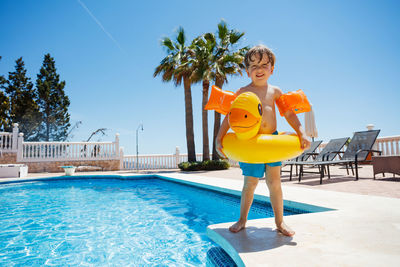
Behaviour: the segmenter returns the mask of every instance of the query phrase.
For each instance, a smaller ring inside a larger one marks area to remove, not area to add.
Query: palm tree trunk
[[[190,80],[188,78],[184,78],[184,84],[185,106],[185,110],[186,132],[187,145],[188,157],[188,161],[191,162],[195,162],[196,160],[195,146],[194,139],[193,115],[192,101],[191,88]]]
[[[213,143],[213,147],[212,160],[216,160],[220,159],[220,158],[216,150],[216,138],[218,134],[220,128],[221,120],[221,114],[217,112],[214,111],[214,124]],[[222,89],[223,84],[223,80],[217,79],[216,82],[216,86]]]
[[[216,150],[216,137],[217,137],[220,126],[221,114],[215,111],[214,112],[214,128],[213,143],[213,147],[212,160],[217,160],[220,158]]]
[[[205,110],[205,104],[206,106],[208,100],[209,82],[208,80],[203,80],[203,85],[202,106],[202,121],[203,141],[203,161],[210,160],[209,142],[208,129],[208,112],[209,111]]]

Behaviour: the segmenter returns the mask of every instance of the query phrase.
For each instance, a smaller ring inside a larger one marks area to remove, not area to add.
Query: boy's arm
[[[287,121],[296,132],[299,138],[301,144],[301,148],[304,149],[309,148],[310,146],[310,142],[306,134],[304,129],[301,124],[296,114],[292,111],[286,111],[284,114],[284,116]]]
[[[221,125],[218,133],[216,139],[216,150],[221,157],[226,158],[227,158],[225,154],[222,151],[222,140],[224,136],[225,136],[229,129],[230,128],[228,120],[228,116],[225,116],[225,117]]]

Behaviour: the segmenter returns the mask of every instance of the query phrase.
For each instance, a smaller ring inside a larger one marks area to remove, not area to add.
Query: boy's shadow
[[[264,251],[269,250],[280,247],[286,245],[292,246],[296,246],[298,244],[292,241],[294,238],[285,236],[279,233],[275,230],[271,228],[265,227],[261,228],[255,227],[250,226],[241,231],[237,233],[232,233],[226,228],[218,228],[212,229],[217,233],[223,237],[235,248],[238,253],[242,253]]]

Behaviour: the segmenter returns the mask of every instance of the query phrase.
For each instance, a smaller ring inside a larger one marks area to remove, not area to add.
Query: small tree
[[[69,132],[67,134],[66,140],[64,141],[69,141],[74,137],[73,133],[75,130],[79,128],[79,127],[82,123],[82,121],[77,121],[71,128],[70,126]]]
[[[25,140],[34,140],[34,136],[36,135],[38,126],[40,123],[40,117],[39,108],[35,100],[36,96],[30,78],[26,77],[26,71],[22,57],[16,60],[15,72],[9,72],[8,80],[5,81],[5,90],[10,100],[9,120],[7,130],[11,130],[13,123],[18,123],[20,127],[22,133],[23,131]],[[3,106],[7,106],[5,102]]]
[[[36,83],[38,99],[42,120],[37,137],[38,140],[43,141],[65,141],[68,135],[68,130],[71,125],[70,122],[70,114],[68,113],[68,109],[70,102],[68,96],[64,93],[65,81],[60,81],[60,78],[56,71],[55,62],[53,58],[47,53],[44,58],[43,64],[37,77]]]
[[[100,128],[91,133],[90,137],[85,141],[88,142],[92,139],[91,138],[97,135],[101,135],[102,136],[106,135],[107,128]],[[95,157],[99,155],[100,153],[100,145],[95,145],[93,148],[93,149],[90,154],[92,156],[90,157]],[[82,151],[82,152],[87,153],[87,146],[85,145]]]

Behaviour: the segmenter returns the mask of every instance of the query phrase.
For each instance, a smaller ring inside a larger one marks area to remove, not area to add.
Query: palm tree
[[[225,22],[221,21],[218,25],[217,33],[218,39],[216,43],[216,47],[214,53],[214,58],[211,66],[216,86],[222,89],[223,85],[228,82],[227,77],[229,75],[242,75],[242,71],[244,68],[244,54],[248,51],[248,47],[244,47],[236,50],[235,48],[244,33],[233,29],[229,30]],[[216,151],[216,146],[215,142],[221,123],[221,116],[219,112],[214,112],[214,122],[213,145],[212,159],[216,161],[219,157]]]
[[[209,140],[208,129],[208,111],[204,109],[208,99],[209,88],[210,82],[214,76],[212,70],[211,65],[214,59],[214,53],[216,46],[215,36],[209,33],[202,35],[193,40],[191,47],[194,51],[194,55],[191,59],[193,70],[191,78],[193,82],[202,82],[202,127],[203,149],[203,161],[210,160]]]
[[[188,157],[188,161],[192,162],[196,161],[195,147],[194,140],[193,116],[191,88],[192,80],[191,82],[192,67],[189,60],[192,55],[193,57],[193,51],[185,45],[186,38],[184,30],[181,26],[177,32],[176,40],[171,40],[170,38],[166,37],[161,40],[161,44],[166,50],[167,56],[161,60],[160,65],[156,67],[153,76],[162,75],[162,82],[168,82],[173,80],[176,86],[180,86],[183,81],[185,100],[185,111],[186,133]]]
[[[208,113],[204,108],[207,103],[210,81],[215,81],[216,86],[222,88],[223,84],[227,82],[227,75],[242,74],[244,55],[248,49],[247,46],[236,51],[232,51],[234,46],[244,34],[234,30],[229,30],[225,22],[221,21],[218,25],[218,41],[214,33],[206,33],[194,40],[191,47],[194,52],[194,57],[191,58],[192,62],[193,72],[191,78],[193,82],[197,82],[202,81],[203,88],[202,107],[203,141],[203,160],[209,160],[208,125]],[[215,112],[214,116],[213,161],[219,158],[215,150],[215,141],[220,125],[220,114]]]

